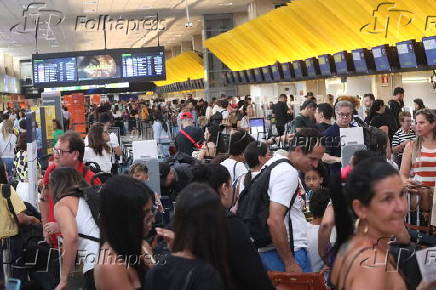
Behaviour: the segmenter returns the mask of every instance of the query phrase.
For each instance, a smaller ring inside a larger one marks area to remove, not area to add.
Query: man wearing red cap
[[[187,154],[191,156],[193,151],[200,149],[204,140],[204,135],[202,129],[193,125],[193,117],[191,112],[183,112],[180,117],[181,129],[175,139],[175,144],[178,152],[182,152]]]

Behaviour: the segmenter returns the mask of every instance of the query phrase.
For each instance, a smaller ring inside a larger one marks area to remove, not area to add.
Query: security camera
[[[193,26],[193,23],[189,21],[190,22],[186,22],[185,25],[185,27],[188,28]]]

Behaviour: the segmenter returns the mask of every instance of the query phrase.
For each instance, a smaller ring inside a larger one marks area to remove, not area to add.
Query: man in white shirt
[[[321,142],[322,138],[319,132],[315,129],[303,129],[299,131],[291,142],[288,157],[284,157],[279,155],[272,158],[264,165],[267,166],[282,158],[287,158],[292,162],[293,166],[286,162],[282,162],[272,169],[267,192],[270,198],[269,215],[267,221],[272,239],[272,243],[269,247],[259,248],[260,257],[266,269],[284,272],[311,272],[311,265],[308,257],[307,250],[308,243],[307,238],[307,223],[304,213],[305,202],[303,198],[304,192],[299,176],[298,170],[305,172],[317,166],[323,155],[325,149]],[[293,247],[293,253],[291,250],[290,235],[292,233]],[[289,208],[294,195],[296,195],[290,209]],[[292,230],[289,234],[289,224],[292,225]]]

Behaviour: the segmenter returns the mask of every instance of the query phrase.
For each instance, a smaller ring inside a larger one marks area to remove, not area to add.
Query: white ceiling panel
[[[6,52],[20,58],[30,58],[32,53],[36,53],[36,36],[35,21],[39,20],[38,43],[38,52],[45,53],[99,49],[104,49],[104,36],[102,20],[98,29],[99,16],[109,15],[113,22],[111,31],[107,30],[106,37],[107,48],[119,48],[149,46],[155,46],[158,42],[158,34],[156,30],[148,30],[139,28],[146,17],[154,19],[158,13],[165,29],[159,32],[159,43],[168,48],[183,41],[190,41],[193,35],[200,34],[202,29],[201,15],[208,14],[229,13],[247,11],[247,4],[253,0],[233,0],[229,6],[230,0],[187,0],[193,26],[189,28],[184,27],[187,21],[185,12],[186,0],[42,0],[37,3],[27,0],[0,0],[0,52]],[[124,19],[124,25],[120,25],[115,29],[115,22]],[[78,23],[79,30],[75,29]],[[133,26],[137,23],[137,28]]]

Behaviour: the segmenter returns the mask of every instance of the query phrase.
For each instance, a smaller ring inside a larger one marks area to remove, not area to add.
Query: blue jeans
[[[13,171],[14,165],[13,160],[14,162],[14,158],[4,157],[1,158],[4,164],[6,171],[8,175],[8,178],[12,178],[13,176]]]
[[[276,249],[268,251],[259,253],[261,258],[262,263],[264,267],[267,271],[276,271],[285,272],[285,268],[284,264],[280,258]],[[307,254],[307,248],[302,248],[294,253],[294,258],[298,265],[302,268],[303,272],[312,272],[311,266],[309,258]]]

